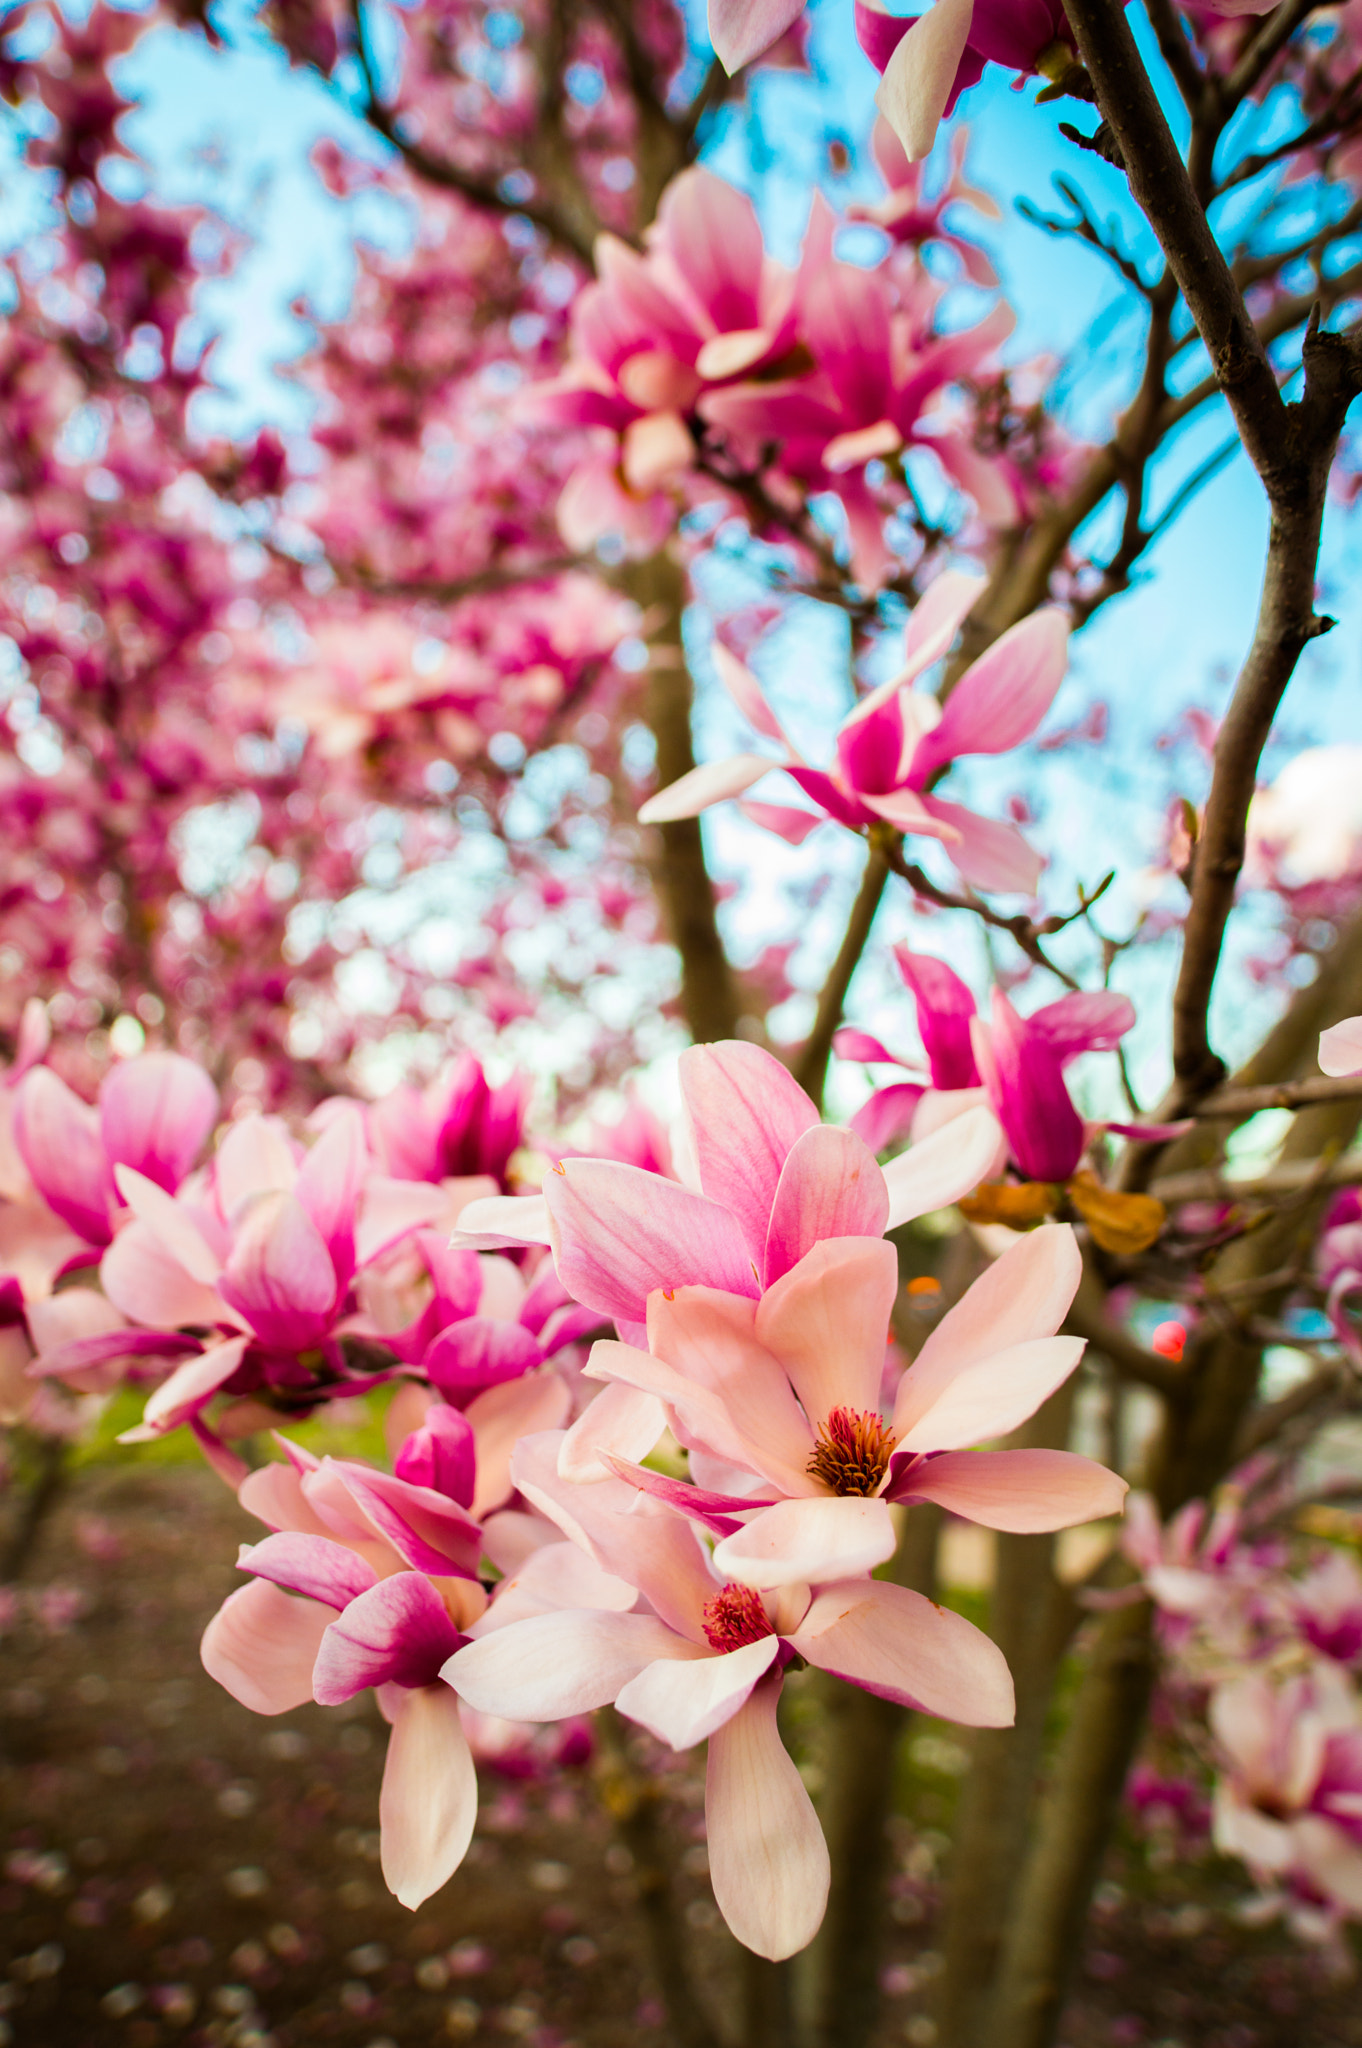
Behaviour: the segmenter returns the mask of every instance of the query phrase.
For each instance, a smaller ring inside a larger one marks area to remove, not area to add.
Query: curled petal
[[[328,1538],[303,1533],[283,1532],[272,1535],[253,1545],[241,1545],[237,1567],[291,1591],[320,1602],[338,1611],[376,1584],[373,1566],[355,1551]]]
[[[711,43],[726,72],[731,76],[777,42],[803,11],[805,0],[709,0],[708,25]]]
[[[353,1599],[327,1629],[318,1651],[313,1678],[313,1697],[324,1706],[342,1703],[367,1687],[388,1684],[417,1687],[434,1684],[445,1661],[458,1646],[459,1635],[430,1579],[420,1572],[400,1572],[379,1581]]]
[[[874,102],[900,140],[909,162],[918,162],[931,152],[938,126],[950,102],[965,51],[973,14],[973,0],[936,0],[927,12],[913,21],[890,57]]]

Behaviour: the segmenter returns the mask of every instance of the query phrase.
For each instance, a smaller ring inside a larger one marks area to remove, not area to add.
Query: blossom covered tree
[[[940,0],[913,22],[858,4],[853,30],[882,79],[859,192],[812,190],[795,249],[729,172],[781,144],[764,88],[781,68],[836,122],[800,5],[712,0],[709,51],[670,2],[268,9],[252,27],[335,113],[312,165],[340,210],[381,195],[407,232],[357,247],[354,298],[290,366],[307,424],[211,432],[217,372],[204,309],[243,259],[233,224],[163,197],[129,142],[130,60],[159,36],[203,38],[227,68],[243,28],[198,5],[71,15],[26,1],[7,14],[0,62],[37,231],[6,257],[3,376],[4,1079],[0,1080],[0,1389],[17,1478],[16,1561],[66,1440],[116,1411],[128,1445],[184,1431],[265,1529],[203,1641],[207,1670],[256,1713],[375,1693],[391,1729],[379,1812],[384,1878],[415,1909],[461,1864],[477,1818],[477,1763],[510,1721],[550,1767],[591,1741],[590,1715],[639,1730],[637,1759],[704,1744],[714,1898],[750,1962],[747,2035],[858,2045],[874,2028],[893,1758],[914,1713],[969,1727],[934,2021],[949,2048],[1053,2043],[1091,1894],[1155,1688],[1212,1795],[1212,1836],[1302,1934],[1328,1939],[1358,1914],[1358,1585],[1341,1551],[1305,1551],[1291,1458],[1356,1397],[1362,918],[1356,848],[1311,874],[1285,778],[1261,791],[1263,752],[1303,652],[1334,623],[1315,608],[1325,500],[1355,496],[1344,426],[1362,364],[1344,309],[1359,296],[1355,32],[1348,10],[1145,7],[1139,33],[1115,0]],[[1188,461],[1189,433],[1226,411],[1271,515],[1257,629],[1229,695],[1192,715],[1201,785],[1173,788],[1141,915],[1126,845],[1100,843],[1063,882],[1044,761],[1104,740],[1102,706],[1066,732],[1050,713],[1083,627],[1122,598],[1225,455]],[[1054,363],[1027,359],[975,226],[996,203],[966,180],[961,128],[925,159],[988,64],[1043,81],[1029,119],[1071,100],[1062,211],[1037,223],[1104,258],[1128,297],[1142,352],[1100,422],[1067,413]],[[782,934],[743,935],[744,881],[783,872],[806,922],[853,835],[865,863],[814,981]],[[996,1532],[986,1629],[936,1601],[943,1518]],[[1261,1044],[1230,1076],[1211,995],[1247,967],[1229,930],[1258,927]],[[684,2048],[722,2030],[663,1911],[653,1965]],[[359,1397],[384,1421],[387,1465],[308,1448],[309,1418]],[[680,1120],[669,1133],[639,1102],[588,1131],[597,1097],[679,1053]],[[830,1729],[828,1780],[814,1806],[779,1715],[796,1686]],[[692,670],[715,673],[755,748],[725,755],[692,726]],[[1138,1011],[1170,1078],[1146,1112],[1123,1054]],[[1235,1134],[1263,1109],[1289,1113],[1277,1155],[1246,1180]],[[810,671],[811,619],[841,628],[841,716]],[[844,1125],[823,1114],[831,1060],[838,1102],[855,1102],[858,1066],[893,1070]],[[698,818],[735,799],[746,874]],[[894,998],[880,1038],[870,971],[896,932]],[[1083,1584],[1052,1539],[1096,1524]],[[983,756],[1027,780],[1010,798],[966,764]],[[964,976],[970,933],[987,940],[990,984]],[[1120,1070],[1102,1097],[1081,1056]]]

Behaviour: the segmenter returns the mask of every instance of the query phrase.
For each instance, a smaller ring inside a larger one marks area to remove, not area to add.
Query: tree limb
[[[821,992],[814,1024],[794,1066],[795,1078],[816,1103],[821,1104],[832,1040],[842,1019],[847,991],[870,935],[888,877],[889,866],[881,851],[871,846],[843,940]]]

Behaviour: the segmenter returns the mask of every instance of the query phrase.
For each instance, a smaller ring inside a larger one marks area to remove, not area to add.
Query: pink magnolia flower
[[[960,755],[1005,753],[1031,735],[1048,708],[1065,673],[1068,625],[1063,612],[1048,606],[1009,630],[964,673],[943,709],[934,696],[909,686],[946,652],[982,587],[980,580],[949,570],[934,583],[908,623],[904,671],[859,702],[839,728],[834,764],[828,772],[808,768],[786,738],[753,676],[722,649],[715,649],[720,674],[755,729],[784,747],[784,759],[749,753],[696,768],[644,804],[638,815],[644,824],[695,815],[717,801],[742,794],[774,768],[782,768],[828,816],[860,832],[885,823],[901,832],[938,838],[965,879],[981,889],[1033,890],[1040,873],[1039,859],[1014,826],[987,819],[931,793],[937,778]]]
[[[550,1428],[566,1411],[566,1389],[558,1382],[529,1396],[518,1391],[519,1413],[506,1414],[503,1388],[466,1415],[437,1403],[399,1450],[393,1475],[348,1460],[319,1459],[283,1438],[288,1464],[270,1463],[245,1476],[239,1489],[240,1503],[273,1531],[261,1543],[243,1546],[238,1565],[253,1577],[228,1598],[204,1633],[201,1655],[206,1670],[242,1703],[262,1715],[284,1713],[310,1699],[337,1705],[372,1685],[392,1729],[380,1796],[381,1870],[392,1892],[412,1909],[448,1880],[466,1852],[476,1815],[476,1777],[455,1694],[441,1676],[442,1666],[487,1608],[487,1594],[475,1574],[484,1551],[501,1560],[523,1610],[555,1585],[577,1603],[596,1596],[632,1603],[633,1588],[611,1587],[545,1523],[538,1541],[560,1553],[556,1573],[541,1569],[529,1594],[515,1574],[522,1561],[524,1515],[513,1515],[505,1546],[497,1540],[497,1511],[510,1495],[509,1449],[520,1429]]]
[[[1027,75],[1042,73],[1056,79],[1076,60],[1072,37],[1060,0],[939,0],[917,17],[900,18],[865,0],[856,0],[856,32],[863,49],[883,75],[875,102],[897,134],[910,160],[919,160],[931,151],[940,121],[953,113],[961,92],[978,82],[988,61]]]
[[[880,1169],[864,1142],[847,1130],[821,1124],[816,1107],[780,1061],[761,1048],[738,1041],[688,1048],[679,1061],[689,1164],[678,1181],[612,1160],[563,1158],[545,1178],[541,1196],[472,1202],[463,1215],[454,1242],[473,1248],[549,1243],[561,1281],[577,1301],[640,1333],[654,1290],[698,1285],[755,1298],[822,1238],[878,1235],[913,1217],[948,1205],[977,1184],[997,1148],[997,1127],[989,1111],[979,1110]]]
[[[755,1301],[701,1286],[657,1290],[648,1301],[648,1352],[608,1340],[595,1345],[586,1374],[655,1397],[679,1440],[732,1477],[726,1493],[672,1480],[607,1450],[604,1461],[645,1492],[706,1524],[719,1538],[713,1561],[726,1577],[762,1589],[867,1573],[894,1553],[898,1538],[889,1503],[929,1500],[985,1526],[1012,1531],[1051,1530],[1119,1511],[1126,1483],[1089,1459],[1058,1450],[975,1451],[966,1447],[1011,1433],[1071,1374],[1083,1351],[1082,1339],[1055,1336],[1078,1283],[1082,1264],[1073,1232],[1060,1224],[1018,1238],[942,1320],[900,1381],[888,1421],[879,1407],[887,1328],[898,1285],[897,1253],[885,1241],[845,1236],[818,1244]],[[579,1426],[590,1437],[594,1411],[588,1409]]]
[[[1318,1654],[1340,1664],[1352,1666],[1362,1662],[1362,1572],[1352,1554],[1332,1547],[1305,1574],[1289,1583],[1287,1598],[1292,1621],[1301,1638]]]
[[[830,1878],[827,1851],[811,1801],[781,1741],[776,1717],[784,1667],[795,1655],[888,1698],[978,1725],[1007,1725],[1014,1714],[1010,1676],[997,1648],[966,1620],[903,1588],[855,1576],[765,1592],[712,1567],[689,1525],[617,1480],[573,1487],[558,1476],[564,1439],[550,1435],[521,1443],[513,1468],[520,1490],[582,1545],[602,1570],[637,1587],[646,1605],[633,1612],[571,1611],[540,1615],[496,1630],[476,1623],[444,1669],[463,1697],[486,1711],[523,1719],[558,1717],[614,1702],[621,1711],[678,1751],[707,1739],[706,1816],[710,1870],[716,1903],[739,1941],[776,1960],[807,1946],[822,1919]]]
[[[1136,1020],[1129,998],[1107,991],[1067,994],[1022,1020],[999,989],[994,991],[992,1028],[977,1016],[972,991],[947,963],[898,945],[894,956],[913,997],[930,1080],[895,1083],[876,1093],[857,1115],[852,1125],[879,1149],[906,1131],[923,1132],[983,1098],[992,1104],[1017,1167],[1028,1179],[1064,1182],[1076,1168],[1090,1134],[1069,1097],[1063,1069],[1083,1052],[1111,1049]],[[908,1065],[867,1033],[848,1031],[838,1034],[837,1049],[846,1057]],[[1121,1132],[1134,1127],[1108,1123],[1105,1127]]]
[[[949,174],[931,199],[924,190],[924,166],[910,162],[890,125],[881,116],[872,134],[872,154],[888,189],[882,201],[849,204],[845,211],[848,220],[865,220],[883,229],[895,242],[918,246],[928,241],[939,241],[953,249],[970,281],[987,288],[997,286],[996,272],[983,250],[945,226],[944,213],[953,204],[967,205],[990,218],[1002,218],[994,198],[968,182],[964,174],[968,133],[959,128],[951,138]]]
[[[890,464],[914,446],[925,448],[972,498],[989,525],[1015,525],[1017,501],[1001,465],[985,457],[942,409],[947,392],[963,379],[980,378],[1016,323],[1009,307],[999,302],[974,326],[943,334],[936,318],[945,285],[921,266],[888,261],[870,268],[836,258],[837,219],[820,195],[814,197],[794,292],[799,344],[813,361],[770,366],[766,374],[706,390],[698,401],[698,413],[725,441],[740,466],[761,471],[779,449],[775,488],[788,496],[790,484],[838,493],[848,523],[853,574],[870,587],[892,574],[897,558],[885,540],[884,521],[890,502],[867,481],[866,466],[873,458]]]
[[[490,1178],[506,1189],[509,1161],[525,1142],[525,1120],[531,1084],[527,1075],[517,1074],[495,1088],[489,1084],[481,1064],[471,1052],[463,1053],[448,1072],[422,1091],[401,1085],[366,1110],[366,1134],[378,1169],[397,1179],[438,1183],[449,1179]]]
[[[700,392],[788,354],[795,338],[793,274],[766,254],[756,212],[747,196],[699,165],[672,180],[662,198],[642,255],[610,234],[596,240],[596,280],[580,293],[572,309],[570,366],[558,377],[535,385],[521,407],[532,418],[580,428],[609,430],[618,443],[603,474],[589,461],[564,491],[559,522],[578,542],[599,537],[600,524],[635,526],[626,499],[637,497],[645,535],[648,495],[679,479],[694,464],[697,448],[690,424]]]
[[[971,1039],[977,1064],[1019,1170],[1028,1180],[1064,1182],[1077,1168],[1090,1134],[1072,1101],[1064,1080],[1064,1067],[1082,1052],[1111,1049],[1136,1020],[1130,999],[1108,991],[1074,992],[1022,1019],[1000,989],[994,988],[992,1028],[976,1017],[971,1024]],[[1133,1127],[1107,1123],[1106,1128],[1122,1131]]]
[[[1343,1914],[1362,1915],[1362,1718],[1356,1693],[1337,1667],[1324,1665],[1277,1683],[1258,1672],[1223,1684],[1212,1695],[1209,1720],[1228,1767],[1216,1787],[1213,1836],[1221,1850],[1240,1856],[1261,1877],[1287,1881]]]
[[[188,1175],[216,1120],[219,1096],[210,1078],[196,1062],[171,1052],[150,1052],[112,1068],[101,1084],[97,1109],[84,1104],[48,1067],[32,1066],[19,1088],[14,1113],[14,1138],[34,1186],[55,1214],[91,1246],[102,1247],[110,1242],[121,1207],[115,1176],[118,1166],[130,1169],[172,1194]]]

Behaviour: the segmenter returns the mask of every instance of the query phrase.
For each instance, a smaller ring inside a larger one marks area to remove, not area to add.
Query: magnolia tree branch
[[[1328,472],[1348,407],[1362,385],[1362,352],[1353,338],[1323,334],[1313,314],[1303,347],[1305,390],[1300,403],[1286,407],[1262,343],[1178,151],[1118,0],[1065,0],[1068,13],[1104,119],[1119,150],[1132,192],[1154,227],[1266,492],[1272,515],[1269,549],[1255,637],[1218,738],[1205,818],[1193,860],[1191,896],[1173,1012],[1174,1090],[1162,1113],[1174,1114],[1213,1089],[1225,1070],[1209,1043],[1208,1012],[1227,921],[1243,862],[1246,820],[1263,746],[1303,647],[1330,624],[1314,615],[1314,581]]]
[[[814,1025],[794,1064],[795,1078],[816,1103],[821,1104],[833,1039],[842,1019],[847,992],[868,941],[889,874],[889,865],[881,850],[871,847],[841,945],[820,994]]]

